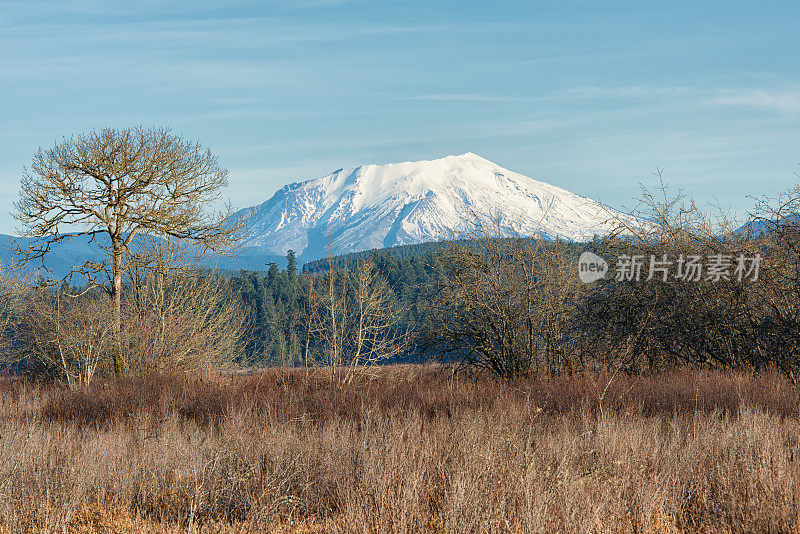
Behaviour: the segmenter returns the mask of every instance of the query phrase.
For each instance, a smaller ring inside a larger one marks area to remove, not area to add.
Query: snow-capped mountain
[[[285,186],[263,204],[242,210],[235,215],[246,220],[242,245],[245,250],[252,247],[280,256],[290,249],[308,260],[328,255],[447,239],[463,235],[473,229],[474,216],[489,218],[499,217],[504,235],[540,236],[577,241],[587,240],[610,231],[622,220],[635,224],[634,218],[566,190],[508,170],[473,153],[433,160],[382,165],[365,165],[350,169],[340,169],[323,177]]]

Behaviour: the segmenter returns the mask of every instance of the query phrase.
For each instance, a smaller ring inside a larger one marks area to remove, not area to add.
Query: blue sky
[[[714,198],[742,214],[753,204],[748,195],[774,195],[800,182],[800,137],[800,2],[506,2],[281,0],[270,2],[176,2],[0,1],[0,233],[11,233],[16,225],[10,215],[21,171],[38,147],[99,126],[160,125],[210,146],[230,172],[229,198],[237,208],[260,203],[286,183],[320,176],[341,167],[431,158],[473,151],[503,166],[621,208],[634,207],[640,184],[654,186],[653,170],[663,168],[666,181],[702,201]]]

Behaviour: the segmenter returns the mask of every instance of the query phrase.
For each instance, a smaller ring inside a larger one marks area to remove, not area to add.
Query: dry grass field
[[[326,378],[324,371],[271,371],[251,376],[199,378],[158,376],[96,382],[89,391],[69,391],[52,385],[7,379],[0,383],[0,530],[7,532],[557,532],[797,532],[800,527],[800,452],[796,389],[775,376],[686,371],[649,377],[586,376],[506,382],[455,375],[432,367],[398,366],[381,369],[378,376],[340,387]]]

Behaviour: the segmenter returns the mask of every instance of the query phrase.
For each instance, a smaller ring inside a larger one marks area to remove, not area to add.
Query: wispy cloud
[[[796,115],[800,114],[800,90],[786,91],[775,91],[761,89],[757,90],[746,89],[748,90],[732,90],[723,92],[718,96],[710,99],[706,102],[713,105],[743,107],[767,110],[787,115]]]
[[[352,3],[355,0],[281,0],[281,3],[286,5],[288,7],[304,9],[337,6],[344,4]]]
[[[658,97],[684,95],[690,90],[686,87],[676,86],[671,87],[657,86],[618,86],[614,87],[604,86],[583,86],[569,89],[565,92],[571,96],[583,98],[598,98],[602,99],[609,98],[613,99],[620,98],[638,98],[658,96]]]
[[[440,32],[448,27],[438,24],[405,24],[383,25],[379,27],[355,27],[343,22],[324,22],[309,24],[291,23],[279,18],[254,17],[218,19],[207,18],[184,20],[159,20],[128,22],[101,22],[82,21],[69,23],[29,21],[24,24],[0,26],[0,34],[21,42],[46,43],[62,43],[91,45],[117,43],[121,44],[142,43],[151,48],[200,43],[213,44],[215,49],[253,49],[312,43],[324,43],[378,37]]]
[[[400,100],[421,101],[440,101],[463,102],[520,102],[528,99],[519,97],[499,95],[488,95],[469,93],[438,93],[436,94],[428,94],[408,96],[399,98]]]

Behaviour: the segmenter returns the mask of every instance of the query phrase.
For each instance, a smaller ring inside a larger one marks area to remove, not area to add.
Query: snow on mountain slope
[[[605,234],[617,225],[616,218],[635,222],[634,218],[558,187],[512,172],[472,153],[433,160],[382,165],[366,165],[347,170],[341,169],[320,178],[288,185],[263,204],[242,210],[235,215],[246,220],[243,248],[256,247],[281,255],[291,248],[306,259],[370,249],[440,240],[462,235],[472,229],[473,213],[481,217],[499,217],[506,235],[541,236],[579,241]]]

